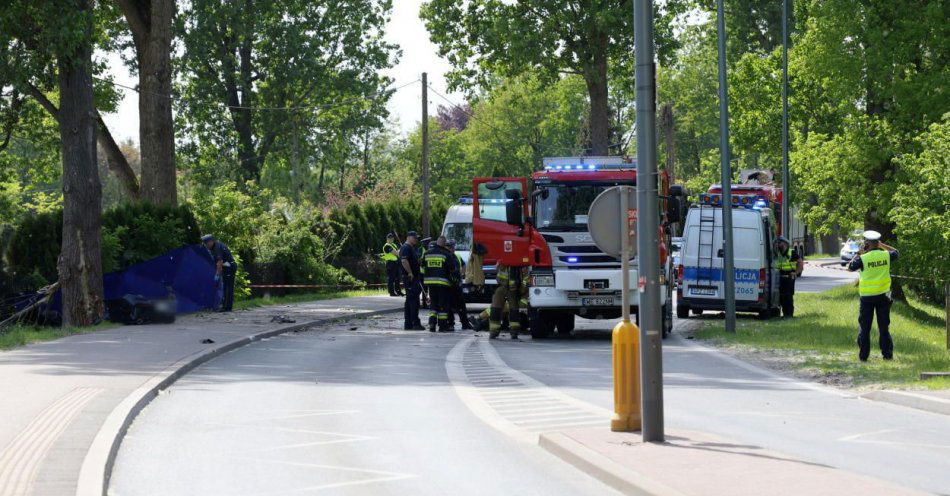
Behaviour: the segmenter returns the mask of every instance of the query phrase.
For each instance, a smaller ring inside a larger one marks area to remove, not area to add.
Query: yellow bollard
[[[637,431],[641,429],[640,381],[640,354],[639,329],[636,324],[628,320],[623,320],[614,327],[612,335],[615,413],[611,421],[611,431]]]

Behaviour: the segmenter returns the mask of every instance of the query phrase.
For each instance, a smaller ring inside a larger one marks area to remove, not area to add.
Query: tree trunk
[[[607,69],[607,53],[601,50],[594,54],[592,65],[583,73],[588,89],[590,104],[590,117],[589,121],[591,145],[590,155],[603,156],[609,154],[609,115]]]
[[[73,48],[72,53],[61,55],[58,62],[60,99],[59,122],[63,162],[63,201],[64,209],[61,253],[58,262],[59,280],[62,290],[63,327],[92,325],[99,321],[103,313],[103,285],[101,261],[101,226],[100,222],[101,188],[97,167],[96,132],[97,123],[91,74],[92,60],[92,8],[90,0],[76,0],[81,14],[88,18],[84,39]]]
[[[666,159],[666,171],[669,175],[671,185],[675,182],[675,136],[673,107],[672,103],[667,103],[662,106],[661,117],[661,124],[665,141]]]
[[[175,15],[175,0],[151,0],[142,8],[148,10],[148,32],[143,44],[138,51],[139,75],[139,105],[141,162],[142,166],[141,181],[143,199],[152,203],[177,203],[177,190],[174,133],[172,110],[172,72],[170,63],[173,19]]]

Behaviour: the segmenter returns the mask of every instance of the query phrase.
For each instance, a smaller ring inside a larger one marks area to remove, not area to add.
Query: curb
[[[212,348],[199,351],[180,360],[159,373],[154,375],[122,400],[109,414],[97,433],[84,458],[77,482],[76,496],[106,496],[115,460],[123,439],[129,428],[137,416],[162,390],[166,389],[187,373],[202,364],[221,355],[255,342],[282,334],[306,329],[312,327],[357,318],[364,318],[401,311],[402,307],[384,310],[358,313],[317,320],[285,327],[267,330],[236,339]]]
[[[642,496],[682,496],[682,493],[650,479],[641,474],[629,469],[594,451],[564,434],[556,433],[543,433],[539,436],[538,443],[540,447],[583,472],[624,494]]]
[[[860,397],[871,400],[885,402],[926,411],[939,414],[950,415],[950,400],[928,396],[911,392],[884,390],[879,390],[864,394]]]

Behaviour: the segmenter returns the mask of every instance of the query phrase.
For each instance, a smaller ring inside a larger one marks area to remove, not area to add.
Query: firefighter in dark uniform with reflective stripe
[[[859,332],[857,340],[860,361],[867,361],[870,353],[870,331],[874,315],[876,314],[879,332],[879,344],[883,359],[890,361],[893,357],[893,341],[889,332],[891,297],[890,299],[891,279],[890,270],[892,263],[898,259],[898,253],[896,249],[880,241],[881,234],[875,231],[864,231],[865,242],[847,266],[850,271],[860,270],[859,287],[860,302],[859,311]]]
[[[383,246],[380,257],[385,263],[387,278],[387,288],[390,296],[403,296],[399,282],[400,276],[399,252],[400,248],[395,241],[395,233],[389,232],[386,237],[386,242]]]
[[[496,339],[501,332],[503,311],[507,308],[510,335],[512,339],[517,339],[521,329],[521,322],[519,316],[520,295],[526,287],[523,278],[523,271],[526,275],[527,267],[510,267],[498,262],[496,274],[497,288],[493,295],[490,309],[489,322],[489,339]]]
[[[458,314],[462,330],[471,330],[472,326],[469,320],[462,287],[465,270],[465,262],[459,254],[455,251],[456,243],[454,240],[447,240],[446,246],[456,260],[457,271],[452,274],[451,279],[449,309],[448,315],[449,319],[449,327],[454,328],[455,315]]]
[[[797,250],[791,250],[788,240],[783,237],[779,237],[775,242],[775,258],[776,266],[780,272],[779,287],[779,296],[783,317],[788,318],[792,317],[794,313],[794,303],[795,281],[798,276],[802,273],[803,267],[803,262]]]
[[[440,332],[448,332],[452,330],[448,325],[448,314],[450,302],[450,278],[453,273],[458,270],[455,257],[445,246],[445,237],[440,236],[435,244],[431,245],[423,257],[422,264],[424,271],[423,281],[429,292],[430,302],[430,309],[435,312],[438,330]],[[429,332],[435,332],[437,327],[430,324]]]

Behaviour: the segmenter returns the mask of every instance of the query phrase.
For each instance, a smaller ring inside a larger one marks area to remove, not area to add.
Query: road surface
[[[577,339],[543,341],[472,338],[472,333],[436,334],[395,330],[402,323],[396,315],[274,338],[230,353],[194,370],[146,409],[132,426],[118,456],[110,490],[114,495],[165,494],[612,494],[608,488],[537,448],[532,441],[538,431],[573,425],[607,425],[603,412],[612,408],[609,330],[613,322],[579,320]],[[853,395],[782,378],[675,336],[663,344],[667,427],[704,431],[778,451],[806,460],[867,474],[931,492],[946,492],[950,485],[950,418],[857,398]],[[497,429],[494,417],[474,407],[453,378],[453,371],[462,366],[486,391],[497,375],[515,370],[550,387],[551,395],[494,400],[496,411],[525,427],[515,433]],[[553,418],[545,410],[560,412]]]

